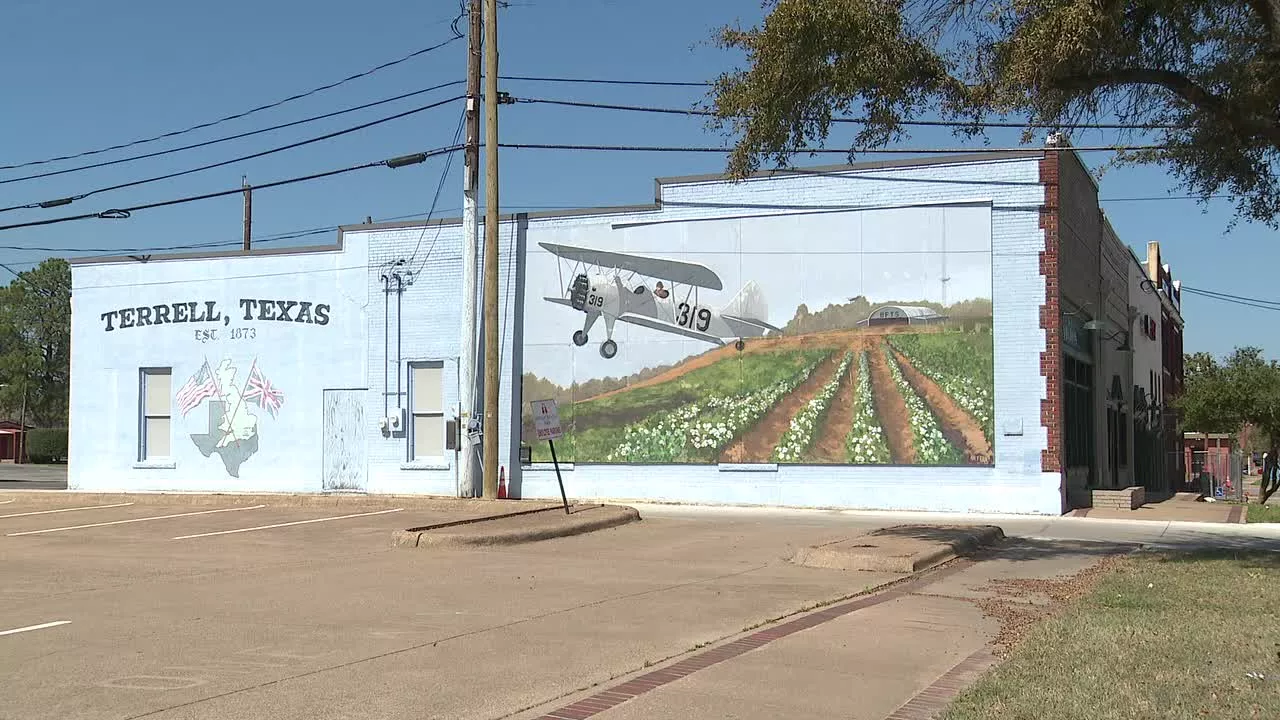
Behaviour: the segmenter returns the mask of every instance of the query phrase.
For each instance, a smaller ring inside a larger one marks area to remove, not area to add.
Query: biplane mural
[[[522,394],[525,399],[557,399],[566,436],[556,444],[561,461],[614,464],[779,463],[845,465],[991,465],[994,458],[994,383],[990,207],[974,205],[670,222],[618,229],[608,225],[531,232],[527,257]],[[532,418],[525,416],[522,436],[536,461],[548,461],[546,444],[533,441]]]
[[[704,304],[699,297],[699,290],[720,290],[724,287],[717,274],[705,265],[662,258],[540,242],[542,248],[573,264],[572,282],[560,297],[546,297],[545,301],[569,307],[585,314],[584,326],[571,336],[575,346],[584,346],[589,340],[589,332],[597,320],[603,317],[607,336],[600,348],[601,357],[614,358],[618,349],[613,337],[615,321],[619,321],[718,345],[734,339],[739,350],[744,348],[744,339],[782,330],[767,323],[767,306],[759,287],[753,282],[746,284],[734,299],[722,308]]]

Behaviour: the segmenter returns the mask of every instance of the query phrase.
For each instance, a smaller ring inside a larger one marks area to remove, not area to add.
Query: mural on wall
[[[768,307],[757,285],[749,282],[730,303],[722,307],[699,303],[698,292],[703,289],[720,290],[724,287],[718,275],[704,265],[667,259],[540,242],[542,247],[558,257],[586,267],[574,276],[572,283],[561,296],[544,298],[549,302],[568,307],[585,315],[582,328],[573,332],[572,341],[576,346],[587,345],[592,326],[603,316],[606,336],[600,347],[600,355],[608,360],[616,356],[617,345],[613,338],[615,322],[620,321],[722,346],[727,339],[735,339],[741,350],[743,337],[756,337],[781,330],[765,322]]]
[[[573,232],[574,244],[539,242],[528,254],[523,397],[558,400],[567,435],[556,444],[560,460],[583,463],[646,464],[781,463],[860,465],[992,465],[994,436],[994,368],[992,334],[990,207],[973,205],[677,222],[618,229],[606,225]],[[527,408],[522,435],[536,461],[548,461],[546,444],[536,442]],[[726,286],[743,288],[725,302],[719,291]]]
[[[254,358],[243,384],[237,385],[238,369],[231,359],[225,357],[214,370],[206,358],[201,367],[178,391],[175,398],[179,409],[184,417],[202,405],[207,407],[207,431],[190,435],[191,440],[205,458],[217,453],[229,475],[238,478],[241,465],[257,452],[259,446],[258,417],[248,406],[254,405],[275,419],[284,402],[284,394],[269,382]]]

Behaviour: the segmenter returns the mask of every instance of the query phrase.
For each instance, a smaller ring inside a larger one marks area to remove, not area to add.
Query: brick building
[[[1135,404],[1153,394],[1131,359],[1143,270],[1098,210],[1096,186],[1069,147],[1009,153],[980,153],[759,174],[739,184],[714,175],[658,179],[654,204],[503,217],[500,237],[500,446],[512,497],[558,497],[545,446],[531,434],[530,401],[556,399],[568,434],[556,443],[568,492],[574,497],[1058,514],[1091,491],[1157,482],[1134,466]],[[70,482],[71,488],[473,494],[459,484],[459,427],[475,410],[459,407],[462,241],[458,220],[344,226],[334,244],[311,248],[79,260],[73,266],[73,300]]]

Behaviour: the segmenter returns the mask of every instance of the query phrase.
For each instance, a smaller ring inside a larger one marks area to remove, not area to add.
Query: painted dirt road
[[[880,342],[875,342],[870,350],[868,359],[870,364],[875,405],[882,426],[885,432],[893,464],[914,464],[916,459],[909,413],[906,405],[893,380]]]
[[[858,380],[858,366],[855,362],[847,371],[832,402],[810,454],[813,462],[829,464],[843,464],[849,460],[846,445],[846,439],[853,425],[856,405],[855,385]],[[864,343],[860,342],[849,347],[849,351],[857,355],[863,348]]]
[[[904,334],[904,327],[882,326],[849,330],[836,330],[808,334],[746,339],[743,351],[738,351],[732,344],[716,348],[684,360],[672,367],[652,377],[631,382],[625,387],[584,398],[577,402],[585,402],[599,400],[638,389],[673,382],[693,371],[711,366],[744,354],[767,353],[805,349],[830,348],[863,346],[873,337]],[[923,332],[936,332],[935,328],[926,328]]]
[[[831,379],[838,366],[841,354],[833,353],[822,362],[808,378],[770,410],[754,427],[732,444],[722,453],[720,461],[730,463],[758,463],[767,462],[795,416]]]
[[[944,434],[951,443],[964,452],[971,462],[983,464],[993,462],[992,448],[978,423],[954,400],[931,379],[915,368],[907,357],[895,349],[890,349],[909,384],[928,404],[940,422]]]

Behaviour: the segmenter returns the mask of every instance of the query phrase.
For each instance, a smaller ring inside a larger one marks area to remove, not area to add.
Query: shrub
[[[34,463],[49,463],[65,461],[67,457],[68,441],[68,430],[64,428],[39,428],[28,431],[25,442],[25,453],[29,462]]]

